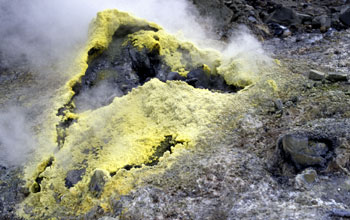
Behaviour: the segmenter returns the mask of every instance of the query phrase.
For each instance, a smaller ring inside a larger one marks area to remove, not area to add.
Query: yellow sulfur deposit
[[[134,34],[130,35],[130,40],[134,46],[141,50],[144,48],[147,48],[151,50],[158,50],[160,55],[164,56],[165,62],[170,66],[172,71],[177,72],[182,76],[186,76],[190,67],[195,67],[201,65],[206,64],[207,67],[214,69],[220,64],[220,55],[217,51],[208,49],[201,51],[196,48],[193,44],[189,42],[185,42],[181,43],[175,37],[168,34],[163,30],[159,30],[158,32],[150,31],[140,31]],[[186,54],[182,53],[185,51],[189,53]]]
[[[80,113],[74,113],[74,102],[69,103],[75,94],[73,87],[87,71],[89,61],[107,48],[115,32],[121,27],[136,31],[128,35],[128,42],[140,50],[157,50],[171,70],[185,76],[191,68],[201,66],[206,73],[222,75],[228,84],[245,87],[258,81],[257,77],[252,78],[250,74],[245,72],[237,72],[236,66],[241,64],[224,61],[219,52],[212,50],[201,50],[188,42],[180,42],[156,25],[115,10],[108,10],[99,13],[91,25],[89,42],[74,66],[75,73],[60,94],[54,110],[53,120],[48,120],[49,133],[66,137],[61,147],[52,150],[43,161],[29,166],[26,174],[31,193],[24,201],[19,214],[26,218],[45,219],[49,217],[61,217],[62,213],[68,216],[82,216],[97,204],[107,212],[111,207],[107,199],[111,196],[117,197],[128,193],[137,186],[142,185],[142,178],[153,173],[160,173],[172,166],[172,162],[189,149],[193,149],[200,143],[206,143],[211,139],[219,140],[225,136],[218,119],[233,112],[243,111],[248,105],[249,96],[258,90],[256,88],[241,94],[215,93],[205,89],[197,89],[182,81],[172,81],[162,82],[157,79],[152,79],[124,96],[115,98],[109,105]],[[68,103],[70,107],[65,109],[62,115],[56,116],[58,109]],[[63,128],[55,128],[55,126],[70,119],[72,123]],[[269,81],[269,85],[276,89],[278,84]],[[47,145],[56,145],[57,138]],[[263,81],[261,86],[266,88],[266,81]]]

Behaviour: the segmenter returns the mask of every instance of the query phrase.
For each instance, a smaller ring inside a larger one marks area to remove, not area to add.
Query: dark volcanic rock
[[[309,79],[314,80],[323,80],[325,77],[325,73],[315,70],[310,70],[309,75]]]
[[[324,167],[327,161],[326,157],[329,150],[325,143],[317,143],[309,144],[309,138],[305,136],[287,135],[282,138],[282,148],[284,152],[291,160],[298,169],[304,167],[315,166],[319,166]]]
[[[74,170],[68,171],[67,175],[65,179],[65,186],[69,188],[73,187],[73,186],[81,180],[83,175],[84,175],[85,171],[85,169],[76,169],[78,170]]]
[[[216,91],[231,92],[235,92],[241,89],[237,87],[227,85],[223,77],[218,75],[204,71],[204,66],[193,66],[188,59],[189,50],[181,49],[182,54],[182,58],[188,62],[188,67],[189,73],[187,77],[183,77],[178,73],[172,72],[170,67],[166,63],[160,53],[159,48],[150,49],[146,48],[140,50],[134,47],[131,42],[124,44],[128,39],[128,34],[133,33],[134,29],[126,27],[121,30],[118,29],[114,35],[112,41],[107,49],[96,56],[96,50],[90,53],[89,61],[89,66],[81,80],[81,83],[77,83],[73,89],[76,93],[73,99],[78,111],[84,111],[89,109],[93,109],[110,104],[115,97],[119,97],[127,94],[134,88],[142,85],[154,77],[164,82],[168,80],[179,80],[184,81],[196,88],[202,88]],[[144,30],[150,30],[151,27],[144,27]]]
[[[335,72],[331,72],[331,74],[330,72],[326,78],[328,80],[333,82],[342,81],[347,81],[348,79],[347,74],[343,73]]]
[[[312,24],[314,28],[318,28],[322,31],[320,32],[326,32],[331,26],[331,19],[326,15],[321,15],[316,17],[312,20]]]
[[[185,81],[189,84],[196,88],[206,88],[212,90],[225,91],[229,91],[233,92],[238,91],[236,90],[238,89],[233,86],[227,85],[225,81],[221,76],[217,75],[213,75],[204,71],[203,68],[198,68],[189,72]]]
[[[290,25],[294,25],[299,24],[301,23],[301,19],[298,16],[293,9],[285,7],[282,6],[282,7],[276,9],[272,14],[267,20],[267,23],[273,22],[289,26]]]
[[[210,18],[218,24],[216,27],[222,35],[221,37],[229,36],[238,25],[242,24],[248,26],[254,34],[260,37],[268,38],[274,35],[285,37],[289,36],[289,32],[282,36],[283,30],[280,34],[274,33],[276,28],[272,26],[272,34],[266,26],[273,23],[287,27],[292,34],[303,32],[316,32],[320,31],[324,33],[331,28],[341,30],[350,26],[350,9],[348,9],[344,1],[295,1],[264,1],[242,0],[218,0],[214,1],[202,0],[191,0],[202,14]],[[233,14],[229,13],[227,9],[230,9]],[[227,20],[228,16],[232,20]],[[227,13],[229,16],[223,15]],[[211,5],[216,4],[216,7]]]
[[[349,8],[341,14],[339,18],[340,21],[344,24],[348,26],[350,26],[350,8]]]
[[[231,10],[226,6],[222,0],[209,0],[211,1],[205,0],[191,0],[195,6],[197,6],[198,9],[201,16],[205,17],[209,17],[214,20],[215,25],[216,25],[220,28],[227,26],[230,22],[234,14],[232,10]]]

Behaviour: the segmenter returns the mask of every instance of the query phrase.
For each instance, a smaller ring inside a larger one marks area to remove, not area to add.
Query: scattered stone
[[[341,217],[346,218],[350,217],[350,210],[340,209],[333,209],[331,212],[331,216]]]
[[[307,82],[305,85],[306,88],[308,89],[312,89],[314,87],[314,83]]]
[[[342,186],[343,189],[347,191],[350,191],[350,179],[346,179],[348,180],[345,180]]]
[[[99,197],[103,190],[104,186],[108,181],[110,178],[108,171],[97,169],[94,172],[93,177],[92,175],[89,185],[89,189],[95,197]]]
[[[348,81],[348,77],[347,74],[338,72],[331,72],[331,74],[330,72],[326,78],[328,80],[333,82],[344,81]]]
[[[309,198],[311,197],[303,193],[301,193],[295,198],[295,202],[298,203],[303,206],[308,206],[312,205],[313,201],[312,198]]]
[[[350,26],[350,8],[349,8],[343,12],[340,16],[339,19],[344,25],[349,26]]]
[[[309,24],[311,23],[313,19],[311,15],[299,13],[296,13],[299,18],[300,18],[302,23],[305,24]]]
[[[294,24],[294,25],[297,24],[301,23],[301,20],[297,15],[293,9],[285,7],[282,6],[274,11],[271,16],[267,19],[267,23],[271,22],[275,22],[279,24],[286,25],[288,26]]]
[[[288,100],[285,104],[286,107],[290,107],[293,106],[294,103],[293,102],[289,100],[289,102]]]
[[[65,185],[67,188],[71,188],[72,187],[82,179],[82,177],[85,173],[85,168],[81,169],[72,170],[68,171],[67,175],[65,179]]]
[[[325,73],[323,73],[323,72],[311,69],[309,73],[309,79],[319,81],[324,79],[325,77]]]
[[[282,25],[280,25],[276,23],[270,23],[269,25],[270,29],[272,29],[275,36],[282,37],[287,37],[291,35],[291,34],[290,30],[286,27]]]
[[[312,166],[321,167],[325,168],[328,159],[331,158],[331,153],[329,147],[323,142],[315,140],[310,140],[308,136],[305,135],[289,134],[282,137],[279,141],[279,147],[281,147],[285,155],[286,159],[291,161],[298,170]]]
[[[295,188],[300,189],[307,189],[311,187],[315,182],[317,178],[317,173],[314,169],[308,168],[301,173],[296,176],[295,181]]]
[[[115,218],[107,216],[103,217],[102,217],[97,220],[119,220],[120,218],[119,217]]]
[[[312,21],[312,26],[315,28],[319,28],[323,33],[327,32],[327,31],[331,26],[331,19],[326,15],[322,15],[315,17]]]
[[[283,103],[280,99],[276,99],[274,102],[276,110],[281,111],[283,111]]]

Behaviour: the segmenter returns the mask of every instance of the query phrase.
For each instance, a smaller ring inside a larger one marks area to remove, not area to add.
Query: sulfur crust
[[[181,42],[173,36],[168,34],[164,30],[160,30],[156,32],[152,31],[140,31],[130,35],[129,40],[133,45],[140,50],[146,48],[150,50],[158,50],[160,55],[164,57],[164,60],[169,67],[171,67],[171,70],[178,73],[183,76],[186,76],[189,71],[189,66],[196,67],[205,64],[210,68],[215,69],[220,63],[221,56],[219,52],[211,49],[201,50],[195,47],[192,43],[188,42]],[[189,52],[184,56],[183,51]]]
[[[30,187],[38,175],[43,178],[40,185],[42,190],[37,193],[31,193],[22,204],[18,214],[25,218],[33,219],[23,211],[27,207],[39,219],[57,215],[60,211],[69,216],[83,215],[96,205],[100,205],[106,212],[111,209],[108,199],[112,195],[117,198],[128,193],[137,186],[141,185],[143,177],[162,172],[172,166],[173,161],[188,149],[194,149],[199,142],[204,142],[209,138],[207,134],[215,135],[216,140],[225,134],[217,124],[219,118],[234,110],[239,112],[248,107],[241,103],[247,103],[252,91],[236,96],[230,94],[214,93],[204,89],[196,89],[183,82],[175,81],[162,82],[157,79],[153,79],[142,86],[132,90],[129,94],[115,99],[110,105],[78,114],[67,111],[64,117],[72,118],[78,120],[66,130],[67,136],[63,148],[53,154],[54,161],[52,165],[44,169],[47,158],[38,164],[34,164],[27,169],[26,177]],[[104,50],[108,47],[114,33],[122,25],[142,27],[150,26],[158,30],[157,32],[144,30],[131,34],[129,38],[133,45],[141,50],[145,48],[158,50],[172,71],[176,71],[185,76],[188,72],[188,66],[202,65],[204,71],[213,74],[222,74],[227,82],[234,85],[245,86],[256,82],[258,78],[251,78],[249,74],[241,73],[234,77],[236,64],[222,61],[222,56],[215,50],[200,50],[188,42],[181,42],[166,33],[158,26],[140,19],[134,18],[125,13],[113,9],[98,13],[90,28],[90,37],[86,47],[76,61],[72,71],[76,73],[60,92],[52,111],[56,113],[58,108],[71,99],[74,94],[72,88],[74,84],[80,81],[88,66],[88,51],[93,48]],[[128,171],[122,168],[128,165],[140,165],[148,163],[156,147],[164,140],[166,136],[172,136],[178,143],[173,148],[173,154],[165,153],[157,168],[143,166],[143,169],[132,169]],[[106,184],[101,197],[96,198],[90,193],[88,188],[91,177],[95,169],[100,169],[110,173],[116,173]],[[65,186],[65,178],[69,170],[76,170],[85,168],[85,173],[80,181],[73,187],[69,189]],[[56,131],[55,126],[60,119],[55,115],[47,123],[48,133],[53,135]],[[273,85],[265,80],[261,92],[269,94],[266,84]],[[190,51],[186,60],[181,54],[182,49]]]

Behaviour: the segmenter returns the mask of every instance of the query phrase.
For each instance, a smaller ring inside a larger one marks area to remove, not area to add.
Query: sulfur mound
[[[258,83],[258,76],[239,72],[233,61],[222,56],[219,52],[212,50],[201,50],[189,42],[181,42],[156,25],[115,10],[108,10],[98,14],[90,28],[90,40],[75,65],[74,70],[78,72],[67,84],[57,103],[64,103],[54,112],[57,124],[48,126],[55,135],[57,145],[39,165],[35,164],[27,169],[27,180],[31,193],[22,204],[21,215],[26,218],[42,219],[60,216],[83,216],[95,207],[100,207],[105,213],[111,209],[110,196],[115,199],[127,194],[136,187],[143,184],[143,177],[158,174],[171,167],[176,158],[201,145],[208,145],[212,140],[219,141],[223,139],[226,131],[234,127],[234,121],[222,121],[222,117],[238,112],[243,112],[248,106],[249,96],[258,90],[246,91],[246,95],[232,93],[256,82],[260,94],[276,93],[277,86],[271,89],[267,80]]]

